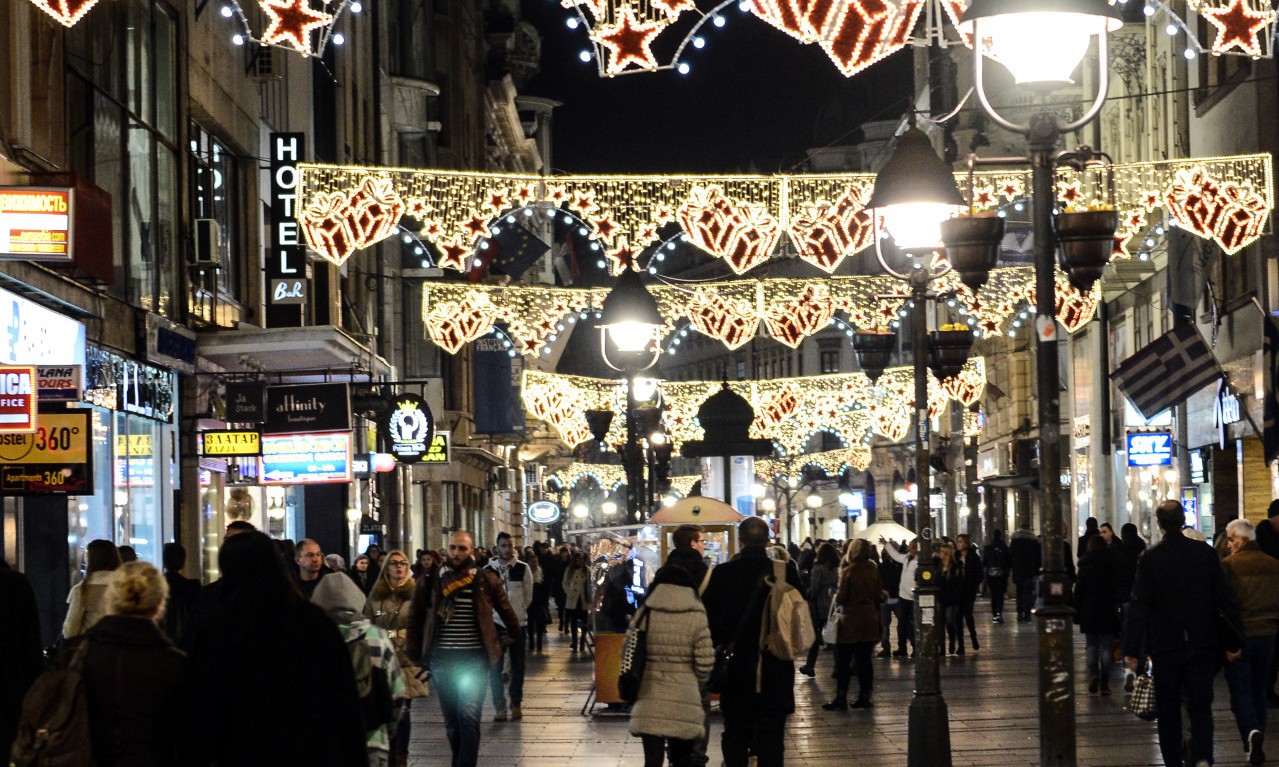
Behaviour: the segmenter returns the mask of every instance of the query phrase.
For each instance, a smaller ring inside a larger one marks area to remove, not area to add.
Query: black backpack
[[[90,640],[86,636],[75,648],[66,666],[45,671],[35,681],[23,699],[17,734],[10,753],[10,767],[93,767],[94,763],[89,725],[87,696],[82,670],[85,654]]]
[[[346,642],[348,651],[351,656],[356,682],[362,718],[367,732],[391,723],[393,719],[394,703],[385,671],[373,664],[369,646],[362,632],[356,639]]]

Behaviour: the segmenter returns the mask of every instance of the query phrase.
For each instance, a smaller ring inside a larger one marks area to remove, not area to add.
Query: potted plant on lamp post
[[[1066,273],[1072,286],[1086,295],[1100,278],[1114,251],[1114,236],[1118,226],[1118,212],[1111,206],[1095,206],[1084,210],[1065,210],[1054,216],[1053,225],[1059,245],[1057,256],[1060,265]]]

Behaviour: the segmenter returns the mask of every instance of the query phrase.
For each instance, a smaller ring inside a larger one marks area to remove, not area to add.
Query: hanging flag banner
[[[262,485],[343,482],[351,480],[351,432],[342,432],[329,434],[301,434],[282,436],[263,435],[262,440],[262,455],[259,459],[259,481]]]
[[[0,434],[0,495],[8,496],[27,495],[90,495],[94,492],[90,444],[89,411],[39,414],[36,431],[28,434]]]
[[[390,452],[400,463],[416,463],[422,460],[430,448],[434,431],[434,420],[428,405],[417,395],[406,393],[396,396],[384,422],[385,433],[390,446]]]

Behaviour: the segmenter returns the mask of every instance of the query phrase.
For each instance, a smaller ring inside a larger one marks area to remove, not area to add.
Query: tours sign
[[[91,434],[89,412],[85,411],[39,414],[36,431],[25,434],[0,434],[0,495],[89,495],[94,492],[89,438]]]
[[[400,463],[417,463],[424,458],[432,445],[434,430],[434,419],[428,406],[420,397],[406,392],[393,398],[393,405],[385,420],[385,431],[390,447],[390,451]]]
[[[345,482],[351,480],[352,446],[350,431],[326,434],[300,434],[281,436],[263,435],[261,442],[262,454],[259,460],[259,483],[265,485]]]
[[[210,430],[201,433],[201,455],[208,457],[233,457],[256,456],[261,455],[261,434],[255,430]]]
[[[35,431],[37,418],[36,369],[31,366],[0,366],[0,433],[27,433]]]

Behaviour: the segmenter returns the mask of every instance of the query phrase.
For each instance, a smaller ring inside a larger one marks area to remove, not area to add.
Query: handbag
[[[650,612],[648,609],[641,608],[625,638],[622,649],[618,681],[618,692],[623,701],[633,703],[638,699],[646,662],[646,637]]]
[[[824,644],[831,645],[837,644],[838,630],[838,624],[843,616],[843,609],[839,604],[832,600],[826,621],[821,632],[821,639]]]
[[[1154,721],[1157,717],[1155,702],[1155,692],[1153,679],[1147,667],[1146,672],[1137,674],[1134,683],[1133,690],[1126,708],[1137,717],[1146,721]]]

